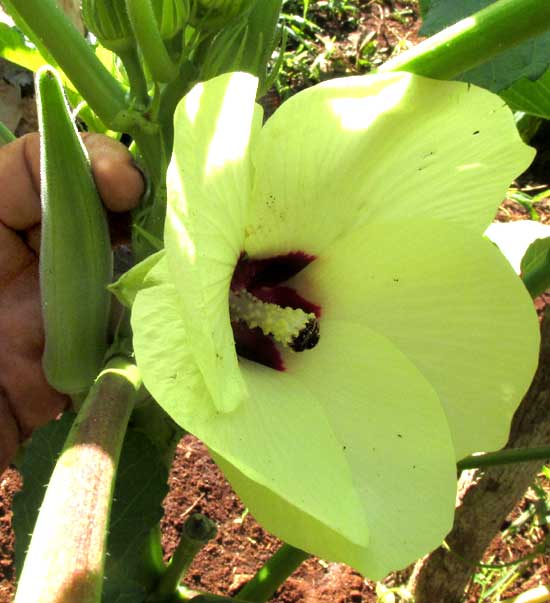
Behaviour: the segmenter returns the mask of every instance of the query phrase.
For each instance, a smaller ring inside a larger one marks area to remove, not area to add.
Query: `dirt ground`
[[[186,578],[186,584],[194,589],[233,596],[250,579],[261,564],[274,553],[281,544],[278,539],[264,531],[246,511],[208,454],[204,446],[192,436],[186,436],[179,444],[170,478],[170,491],[165,503],[165,516],[162,522],[163,543],[166,559],[170,556],[178,541],[182,525],[187,516],[194,512],[202,512],[218,523],[218,535],[197,557]],[[364,579],[359,573],[344,565],[311,558],[303,564],[279,590],[273,600],[278,603],[372,603],[376,601],[375,584]],[[398,20],[391,18],[389,8],[378,3],[365,2],[360,27],[352,32],[342,32],[337,24],[326,23],[326,37],[319,39],[320,49],[334,36],[340,40],[335,52],[340,53],[342,72],[353,72],[357,48],[368,38],[377,40],[377,53],[383,60],[396,50],[417,42],[419,22],[415,11],[408,12],[411,3],[395,2],[393,7],[404,13]],[[21,486],[21,478],[15,469],[8,469],[0,479],[0,603],[10,603],[14,594],[13,536],[11,503],[14,494]],[[518,532],[512,541],[496,537],[485,557],[493,563],[506,563],[523,558],[548,536],[546,526],[534,527],[526,524],[525,529]],[[518,577],[504,594],[508,598],[538,584],[550,584],[550,554],[541,554],[518,568]],[[497,217],[502,221],[528,219],[528,211],[514,201],[505,201]],[[524,181],[535,187],[548,184],[546,164],[540,162]],[[521,515],[534,500],[534,493],[529,490],[503,527]],[[465,597],[465,603],[473,603],[479,600],[480,584],[473,584]],[[543,222],[550,223],[550,203],[546,201],[536,206]],[[403,585],[407,571],[388,577],[385,582],[388,586]],[[541,138],[541,161],[548,161],[548,157],[542,133]],[[536,302],[539,309],[550,300],[550,295]]]
[[[197,556],[187,575],[185,582],[190,588],[212,592],[216,594],[235,595],[282,543],[262,529],[245,509],[201,443],[192,436],[187,435],[179,443],[170,481],[170,492],[165,501],[165,516],[162,522],[163,546],[167,560],[176,547],[184,520],[193,512],[204,513],[218,524],[218,534]],[[377,601],[374,583],[364,579],[362,575],[345,565],[312,558],[304,563],[279,590],[273,600],[276,603],[373,603]],[[0,603],[8,603],[12,600],[14,575],[13,556],[14,537],[11,527],[11,499],[21,485],[19,474],[13,469],[8,469],[0,482]],[[529,555],[537,544],[543,541],[547,534],[544,525],[534,529],[529,523],[510,541],[496,537],[485,556],[492,564],[509,563]],[[539,584],[550,584],[550,554],[541,554],[518,568],[519,576],[505,594],[511,597]],[[534,493],[529,491],[505,523],[505,527],[520,516],[535,499]],[[389,586],[401,585],[408,575],[407,570],[391,576],[384,581]],[[465,598],[465,603],[477,603],[480,585],[473,585]]]

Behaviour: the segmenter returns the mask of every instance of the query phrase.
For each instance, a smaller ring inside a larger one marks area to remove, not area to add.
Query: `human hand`
[[[68,397],[52,389],[45,380],[41,362],[44,342],[38,274],[38,256],[40,245],[40,196],[39,135],[32,133],[0,148],[0,475],[13,458],[20,442],[27,438],[33,430],[57,416],[69,403]],[[89,154],[98,191],[106,207],[113,212],[125,212],[136,206],[144,190],[143,178],[134,166],[130,155],[124,146],[104,136],[86,133],[83,137]]]

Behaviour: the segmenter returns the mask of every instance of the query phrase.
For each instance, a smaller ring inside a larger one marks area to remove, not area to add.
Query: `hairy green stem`
[[[166,156],[171,156],[173,143],[173,116],[178,103],[191,88],[198,77],[198,71],[190,61],[185,61],[180,65],[178,76],[164,87],[161,93],[158,120],[161,125]]]
[[[102,590],[107,531],[116,470],[127,425],[141,381],[138,370],[132,362],[123,356],[114,356],[97,378],[75,421],[51,477],[39,514],[16,594],[15,603],[35,601],[42,603],[100,603]]]
[[[450,79],[486,61],[505,50],[550,30],[550,2],[546,0],[498,0],[482,10],[445,29],[384,64],[378,72],[403,71],[440,79]]]
[[[154,188],[156,188],[163,185],[167,167],[168,161],[164,152],[162,142],[161,132],[151,133],[144,132],[138,125],[134,128],[129,128],[129,132],[136,143],[141,158],[147,169],[147,174],[150,178]]]
[[[182,579],[199,551],[215,536],[217,529],[214,523],[206,517],[200,514],[193,514],[184,523],[179,543],[164,573],[161,577],[155,593],[153,597],[160,595],[174,595]]]
[[[270,599],[279,587],[309,556],[309,554],[288,544],[284,544],[266,563],[244,587],[238,594],[238,598],[247,601],[254,601],[254,603],[265,603]]]
[[[124,90],[101,63],[88,43],[53,0],[3,0],[4,5],[9,13],[19,15],[32,32],[45,47],[90,106],[107,125],[111,124],[119,113],[127,108]]]
[[[469,456],[461,460],[456,464],[459,471],[469,469],[533,461],[534,460],[541,460],[541,462],[550,460],[550,446],[513,449],[504,449],[499,451]]]
[[[11,142],[16,138],[12,132],[1,122],[0,123],[0,147]]]
[[[154,81],[159,82],[170,82],[177,74],[177,66],[172,62],[160,33],[152,6],[150,0],[126,0],[126,5],[129,17],[131,22],[135,37],[141,49],[144,60],[150,71]]]
[[[132,47],[125,50],[117,52],[124,66],[130,85],[130,92],[132,97],[136,100],[139,107],[143,109],[147,108],[150,100],[148,92],[147,84],[141,64],[136,49]]]

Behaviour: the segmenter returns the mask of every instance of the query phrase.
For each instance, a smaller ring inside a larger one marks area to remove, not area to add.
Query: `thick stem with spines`
[[[112,358],[97,379],[74,422],[45,494],[16,593],[15,603],[38,601],[42,603],[100,603],[102,590],[107,531],[116,471],[126,428],[141,381],[138,370],[132,362],[122,355]]]

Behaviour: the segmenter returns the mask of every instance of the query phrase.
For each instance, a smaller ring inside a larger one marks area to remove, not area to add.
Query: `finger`
[[[35,257],[34,262],[17,275],[8,287],[3,288],[0,298],[0,331],[4,345],[0,345],[0,390],[6,398],[13,416],[18,424],[21,437],[27,437],[33,429],[53,418],[66,406],[68,398],[51,388],[46,381],[41,364],[44,340],[39,292],[38,273],[38,263]]]
[[[140,199],[144,192],[145,186],[143,176],[135,166],[133,158],[124,145],[103,135],[89,133],[82,136],[88,151],[97,188],[102,199],[109,210],[117,212],[129,211],[137,206]]]
[[[0,391],[2,387],[12,416],[17,423],[20,441],[23,441],[30,436],[33,431],[56,417],[65,409],[69,407],[70,401],[67,396],[52,389],[46,380],[42,368],[41,361],[30,362],[17,356],[12,363],[9,374],[0,377]]]
[[[11,143],[0,148],[0,222],[15,230],[27,230],[40,223],[40,149],[39,134],[33,133],[24,136]],[[123,212],[136,207],[144,191],[145,185],[142,175],[134,165],[132,157],[123,144],[98,134],[84,134],[83,138],[88,149],[94,176],[99,193],[107,208],[113,211]]]
[[[39,255],[40,251],[41,239],[41,225],[37,224],[26,231],[24,235],[24,238],[27,245],[35,254]]]
[[[22,137],[0,148],[0,222],[13,230],[25,230],[40,222],[41,215],[39,189],[40,176],[39,155],[39,136],[36,132]]]
[[[0,291],[12,283],[13,280],[31,264],[36,261],[36,257],[18,234],[0,223]]]
[[[18,425],[11,412],[7,398],[0,389],[0,475],[2,474],[16,454],[18,444],[21,438]]]

